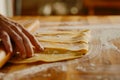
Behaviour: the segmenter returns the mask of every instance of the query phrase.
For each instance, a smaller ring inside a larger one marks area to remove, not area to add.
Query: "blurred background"
[[[53,15],[51,16],[62,15],[120,15],[120,0],[0,0],[0,13],[4,14],[2,15],[11,16],[26,16],[26,15],[30,16],[34,16],[38,15],[43,16],[49,16]]]

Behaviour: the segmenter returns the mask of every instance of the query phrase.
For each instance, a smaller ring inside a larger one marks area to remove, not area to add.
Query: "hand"
[[[21,57],[23,58],[30,57],[33,55],[34,51],[34,50],[39,51],[43,51],[43,48],[33,35],[29,33],[29,32],[24,29],[24,27],[16,22],[9,19],[1,15],[0,16],[0,39],[2,40],[2,44],[3,44],[5,48],[8,53],[13,53],[14,50],[13,49],[14,47],[17,48],[18,52],[19,52]]]

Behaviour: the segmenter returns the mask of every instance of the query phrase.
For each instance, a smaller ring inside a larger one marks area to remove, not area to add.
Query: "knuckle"
[[[5,38],[5,40],[8,36],[6,32],[2,32],[0,36],[2,37],[0,38]]]
[[[16,27],[17,31],[22,32],[22,30],[18,27]]]

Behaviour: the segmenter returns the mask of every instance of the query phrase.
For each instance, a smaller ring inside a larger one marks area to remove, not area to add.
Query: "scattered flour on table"
[[[108,41],[118,38],[120,38],[120,30],[118,29],[105,29],[105,30],[101,32],[100,37],[101,42],[104,46],[104,47],[109,49],[110,48],[114,49],[120,52],[120,50],[113,44]]]
[[[2,79],[5,74],[4,73],[0,73],[0,80]]]
[[[63,72],[67,71],[67,66],[63,63],[62,62],[60,63],[59,63],[45,64],[36,66],[26,69],[19,71],[18,71],[11,73],[7,74],[4,78],[4,80],[7,80],[9,77],[9,80],[16,80],[14,79],[18,80],[24,77],[26,78],[24,79],[29,78],[33,76],[38,73],[39,73],[43,73],[41,74],[38,75],[45,77],[49,77],[53,75],[50,73],[46,73],[47,71],[48,70],[51,68],[56,72],[59,71]],[[46,72],[44,73],[41,72]],[[30,79],[26,79],[28,80]]]

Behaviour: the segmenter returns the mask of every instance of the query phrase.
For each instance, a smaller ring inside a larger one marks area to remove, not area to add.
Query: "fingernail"
[[[44,49],[44,47],[40,44],[39,43],[39,48],[42,52]]]
[[[42,47],[41,45],[41,51],[45,50],[44,49],[43,45]]]

